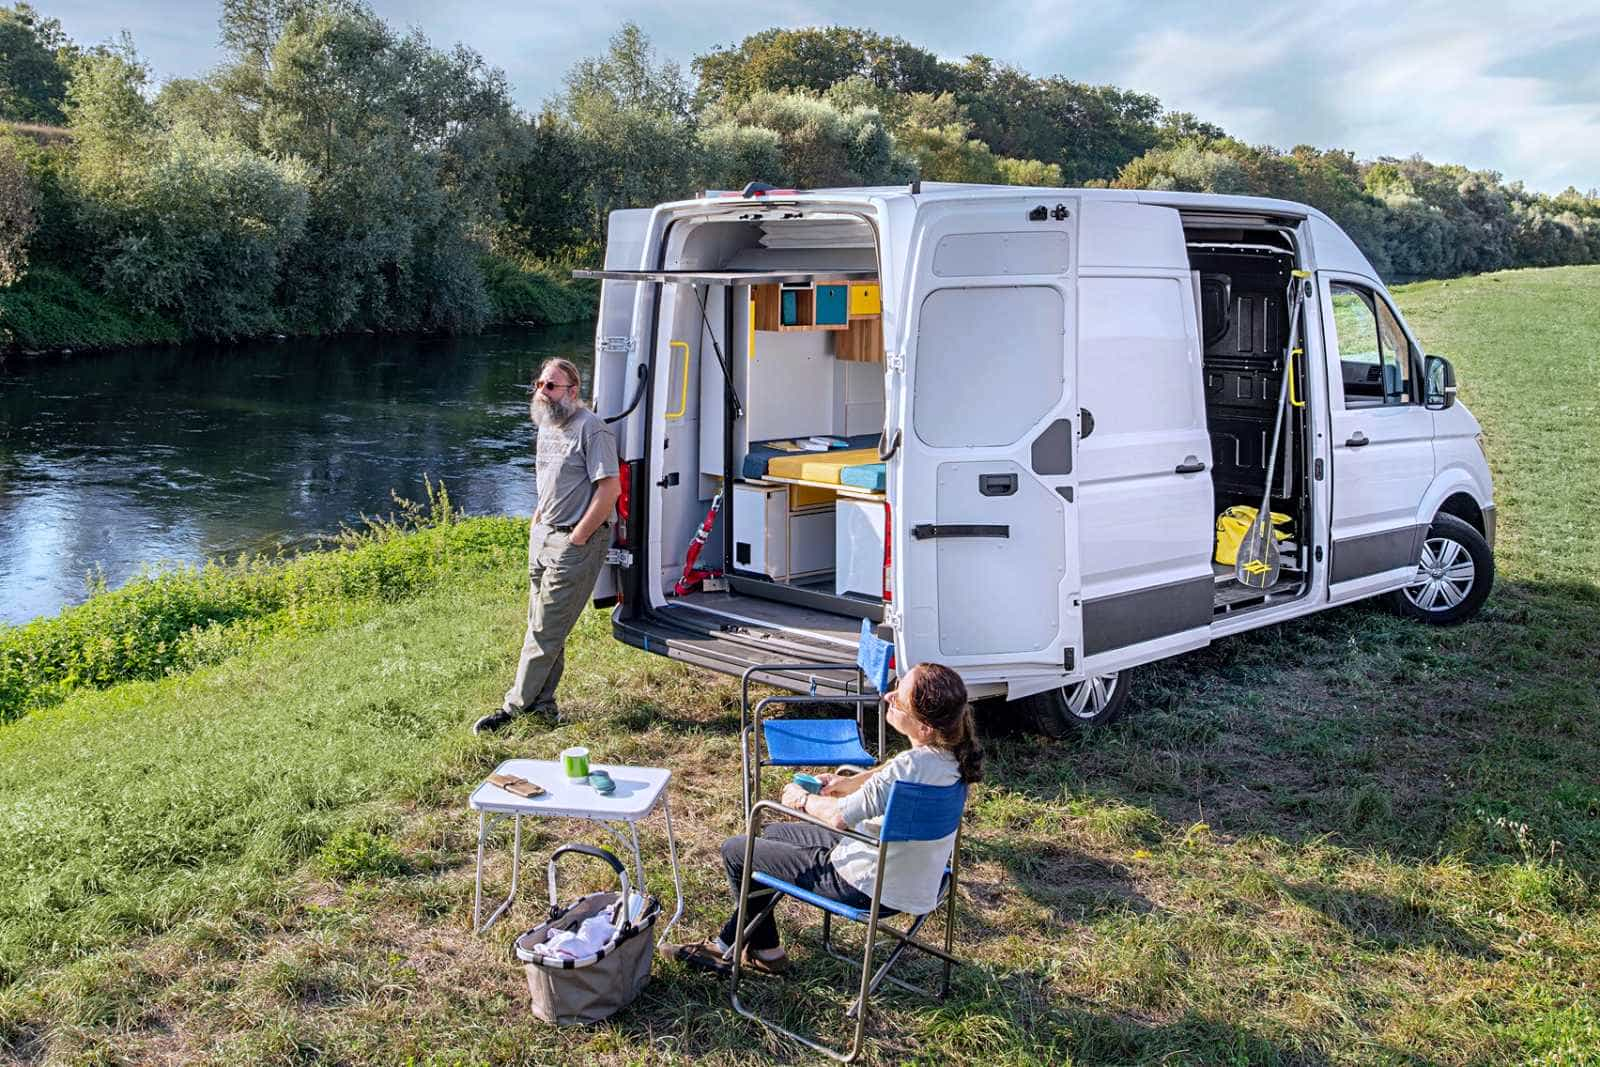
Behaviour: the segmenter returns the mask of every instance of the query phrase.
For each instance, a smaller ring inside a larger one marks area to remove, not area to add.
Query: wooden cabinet
[[[819,330],[846,331],[851,321],[861,315],[879,315],[877,283],[855,283],[838,280],[820,279],[808,284],[759,285],[753,287],[754,323],[756,330],[781,332]]]

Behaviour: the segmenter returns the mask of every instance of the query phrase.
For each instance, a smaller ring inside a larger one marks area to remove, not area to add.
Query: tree
[[[702,104],[739,101],[764,92],[805,92],[818,95],[851,78],[860,78],[888,94],[939,93],[955,88],[959,80],[958,68],[899,38],[847,27],[772,29],[749,36],[734,48],[716,49],[695,58],[693,65],[699,79],[698,95]]]
[[[19,281],[26,271],[28,243],[36,227],[37,192],[22,162],[11,144],[0,138],[0,289]]]
[[[777,174],[764,176],[768,181],[805,188],[889,184],[908,181],[916,175],[915,161],[896,150],[894,140],[878,113],[864,108],[842,111],[825,99],[796,93],[760,93],[734,104],[726,102],[707,113],[712,127],[754,128],[767,131],[776,138]]]
[[[70,66],[76,51],[66,37],[57,19],[44,17],[27,3],[18,3],[11,7],[0,7],[0,118],[26,122],[58,124],[65,119],[64,106]]]
[[[603,232],[608,212],[620,208],[645,206],[688,194],[690,176],[697,170],[695,125],[690,94],[677,65],[657,59],[649,40],[635,24],[627,23],[610,41],[606,55],[577,62],[566,77],[566,91],[557,103],[560,115],[574,128],[585,152],[584,176],[591,200],[590,231],[597,239]]]
[[[67,97],[67,120],[73,133],[77,177],[90,192],[113,195],[132,181],[149,157],[156,129],[154,111],[142,92],[148,81],[148,70],[126,36],[117,45],[93,50],[78,59]]]

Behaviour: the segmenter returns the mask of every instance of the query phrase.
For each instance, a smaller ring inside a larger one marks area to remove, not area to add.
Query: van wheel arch
[[[1482,509],[1477,502],[1469,493],[1458,491],[1446,498],[1439,506],[1435,518],[1439,515],[1449,515],[1459,519],[1471,526],[1482,536],[1486,538],[1488,533]]]

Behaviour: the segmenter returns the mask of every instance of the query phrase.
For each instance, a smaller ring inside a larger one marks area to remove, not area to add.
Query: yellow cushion
[[[767,464],[768,476],[839,485],[842,468],[879,462],[876,447],[871,448],[809,453],[798,453],[772,457]]]

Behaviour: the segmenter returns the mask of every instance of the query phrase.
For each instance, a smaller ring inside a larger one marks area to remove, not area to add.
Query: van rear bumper
[[[731,626],[712,615],[683,608],[668,613],[653,613],[631,619],[621,617],[620,610],[613,613],[613,635],[620,641],[652,653],[738,678],[745,670],[765,664],[805,662],[832,663],[851,661],[854,655],[833,645],[808,642],[794,635]],[[856,675],[838,671],[814,674],[794,671],[758,671],[755,680],[794,692],[839,695],[855,691]]]

